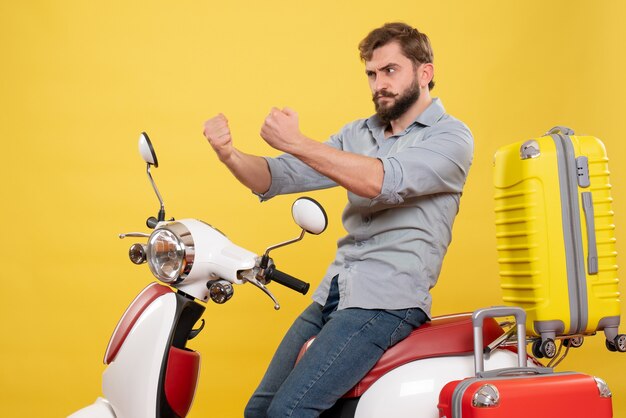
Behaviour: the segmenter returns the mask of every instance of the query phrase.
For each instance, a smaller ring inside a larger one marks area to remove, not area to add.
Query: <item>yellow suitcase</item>
[[[540,357],[553,357],[556,353],[555,338],[563,338],[565,343],[575,346],[582,344],[582,337],[603,329],[609,350],[626,352],[626,335],[618,334],[620,311],[614,226],[608,163],[605,147],[599,139],[591,136],[577,136],[568,128],[556,127],[542,137],[505,146],[497,150],[494,161],[495,209],[499,272],[504,304],[523,307],[527,313],[527,334],[538,337],[533,345],[533,353]]]

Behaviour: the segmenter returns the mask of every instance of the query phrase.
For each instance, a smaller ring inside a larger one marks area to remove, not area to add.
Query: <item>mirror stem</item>
[[[163,200],[155,183],[151,174],[151,164],[147,162],[147,174],[154,190],[156,194],[160,204],[160,209],[158,215],[158,221],[161,222],[165,220],[165,212]]]
[[[268,247],[265,252],[262,258],[262,264],[267,264],[267,263],[269,259],[269,252],[273,250],[302,240],[306,232],[304,229],[303,229],[299,237],[295,238],[291,240],[287,241]],[[261,265],[262,270],[263,269],[267,268],[267,265]]]

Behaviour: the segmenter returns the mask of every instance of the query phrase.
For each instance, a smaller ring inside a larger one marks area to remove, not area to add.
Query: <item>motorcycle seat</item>
[[[473,354],[474,348],[472,314],[468,313],[459,314],[436,317],[413,331],[408,337],[387,350],[366,376],[344,395],[344,398],[352,398],[359,397],[378,379],[388,372],[398,367],[413,361],[427,358],[469,354]],[[503,330],[494,318],[487,318],[483,326],[483,341],[485,347],[505,332]],[[313,338],[303,345],[296,362],[300,359],[314,340]]]

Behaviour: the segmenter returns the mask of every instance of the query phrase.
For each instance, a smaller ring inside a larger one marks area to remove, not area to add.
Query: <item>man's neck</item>
[[[404,113],[397,119],[391,121],[385,131],[385,137],[389,137],[393,135],[396,135],[404,131],[432,102],[432,98],[431,98],[428,90],[426,88],[426,91],[421,93],[419,99]]]

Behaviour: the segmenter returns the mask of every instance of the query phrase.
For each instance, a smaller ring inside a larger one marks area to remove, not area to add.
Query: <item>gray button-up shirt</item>
[[[473,151],[473,138],[467,126],[447,113],[437,98],[400,134],[385,138],[385,127],[376,115],[350,123],[325,143],[341,150],[377,158],[382,162],[384,169],[382,190],[379,196],[369,199],[348,192],[348,203],[341,218],[348,234],[339,240],[336,257],[313,296],[313,300],[323,305],[327,299],[331,278],[337,275],[340,295],[339,309],[354,307],[373,309],[400,309],[419,307],[430,316],[431,300],[430,289],[436,284],[444,256],[451,239],[453,220],[458,212],[461,193],[472,161]],[[266,200],[276,195],[333,187],[336,183],[312,169],[291,155],[285,154],[276,158],[267,158],[272,177],[271,187],[260,199]]]

